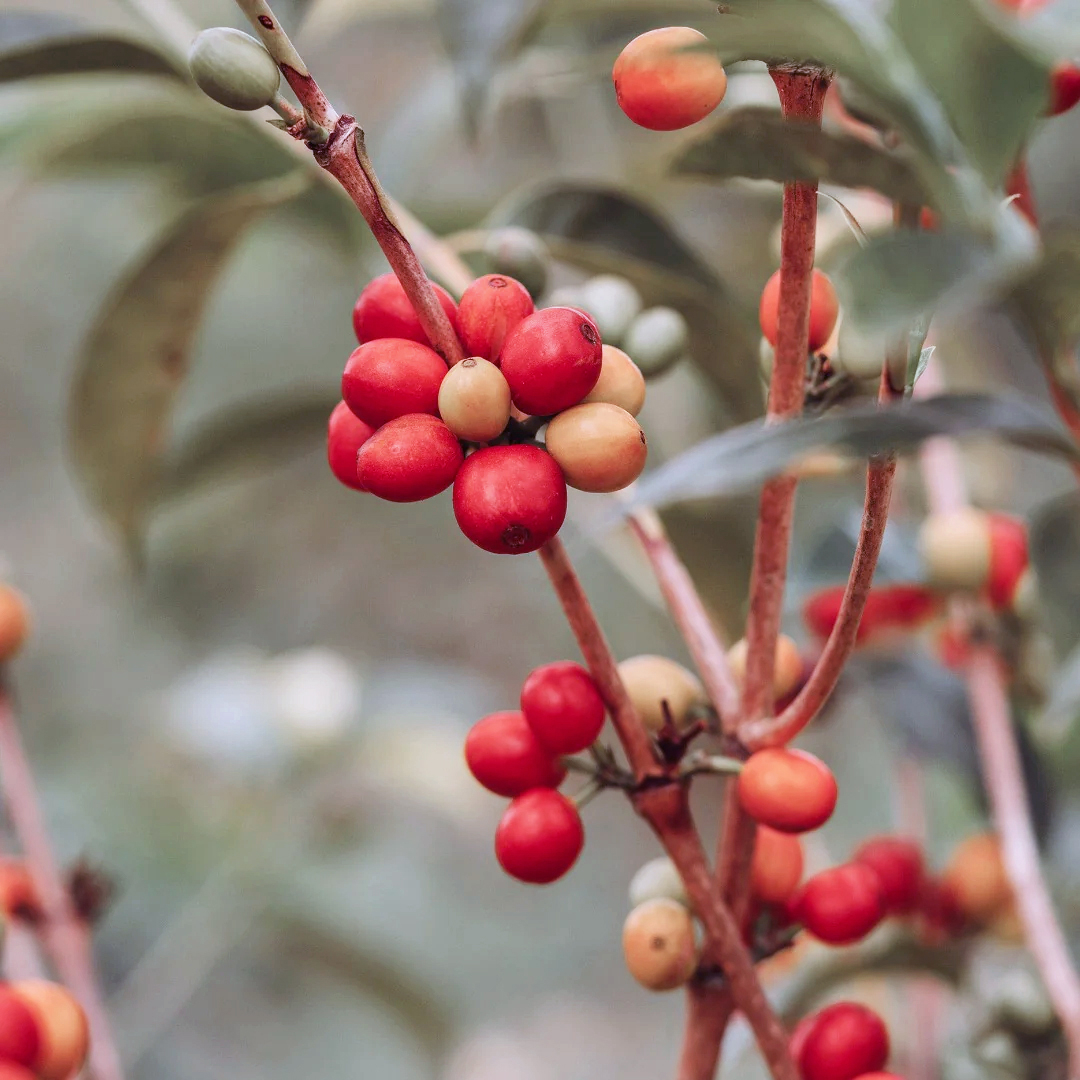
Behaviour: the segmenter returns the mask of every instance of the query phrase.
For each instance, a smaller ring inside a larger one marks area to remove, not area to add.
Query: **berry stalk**
[[[676,1080],[713,1080],[718,1067],[723,1034],[734,1012],[734,1004],[729,990],[693,982],[687,987],[684,1033]]]

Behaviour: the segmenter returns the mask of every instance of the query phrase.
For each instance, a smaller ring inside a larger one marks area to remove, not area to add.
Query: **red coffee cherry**
[[[517,711],[503,711],[486,716],[475,724],[467,735],[464,748],[467,766],[480,784],[497,795],[513,797],[535,788],[555,788],[565,779],[566,769],[551,751],[542,745],[522,713]]]
[[[803,1080],[854,1080],[866,1073],[880,1070],[887,1062],[890,1050],[888,1031],[880,1017],[870,1009],[855,1002],[839,1002],[823,1009],[802,1021],[799,1026],[806,1025],[796,1063],[800,1069]]]
[[[810,319],[808,349],[812,352],[822,348],[828,342],[836,323],[839,312],[839,301],[831,281],[825,273],[816,269],[812,273]],[[762,332],[766,339],[775,347],[777,342],[780,283],[780,270],[770,277],[763,290],[760,303],[759,316]]]
[[[342,379],[342,395],[351,410],[360,418],[375,428],[404,415],[424,412],[437,417],[439,388],[447,372],[446,364],[434,350],[425,345],[399,338],[385,338],[359,346],[349,357]]]
[[[898,1074],[882,1071],[875,1071],[876,1072],[862,1074],[854,1080],[905,1080]]]
[[[783,904],[796,892],[802,877],[804,860],[801,842],[796,836],[780,832],[760,824],[757,828],[751,866],[751,890],[754,897],[764,904]]]
[[[41,907],[39,893],[25,862],[20,859],[0,859],[0,913],[9,918],[17,918],[33,921],[41,917]]]
[[[381,338],[402,338],[427,345],[431,344],[402,285],[393,273],[387,273],[372,280],[360,294],[353,311],[353,325],[358,340],[361,344]],[[455,331],[459,331],[457,306],[451,296],[439,285],[433,284],[433,288]]]
[[[676,900],[657,898],[644,902],[633,909],[624,923],[622,939],[624,958],[629,972],[639,984],[652,991],[668,991],[684,985],[697,968],[698,952],[693,920],[687,908]]]
[[[38,1076],[23,1066],[9,1061],[0,1061],[0,1080],[39,1080]]]
[[[896,584],[876,587],[869,593],[855,641],[861,644],[873,638],[890,633],[908,633],[917,629],[936,615],[942,607],[942,599],[938,593],[921,585]],[[827,587],[813,594],[805,601],[803,608],[803,620],[809,630],[820,638],[828,638],[838,618],[845,586]]]
[[[604,724],[606,708],[591,674],[574,662],[557,662],[535,669],[526,679],[521,694],[521,708],[529,725],[542,745],[557,754],[572,754],[585,750],[597,739]]]
[[[29,607],[27,602],[20,592],[12,587],[0,582],[0,664],[9,661],[21,650],[29,636],[31,625]]]
[[[565,517],[567,501],[566,485],[558,465],[544,450],[528,445],[485,447],[470,456],[461,468],[454,485],[453,501],[455,516],[462,531],[473,543],[491,553],[518,554],[535,551],[559,532]]]
[[[466,354],[482,357],[498,364],[501,350],[507,334],[524,319],[534,313],[535,308],[532,298],[523,284],[506,275],[490,274],[474,280],[462,295],[458,309],[461,342]]]
[[[524,413],[541,416],[552,415],[579,403],[596,386],[602,367],[602,343],[598,329],[590,317],[575,309],[567,307],[552,307],[536,312],[522,321],[507,334],[500,356],[500,367],[511,389],[514,404]]]
[[[584,845],[584,829],[575,804],[555,790],[540,788],[523,794],[514,799],[500,821],[495,834],[495,852],[499,863],[508,874],[524,882],[535,884],[547,884],[563,876],[575,863]]]
[[[1050,102],[1047,115],[1056,116],[1072,109],[1080,100],[1080,65],[1066,61],[1061,61],[1052,68],[1050,82]]]
[[[743,810],[757,821],[781,832],[800,833],[814,830],[826,822],[834,810],[838,794],[836,781],[828,767],[816,757],[802,750],[783,748],[767,748],[754,753],[745,764],[738,780],[738,795]]]
[[[80,1004],[64,986],[49,981],[37,979],[12,983],[11,990],[34,1014],[41,1034],[40,1047],[32,1067],[39,1080],[68,1080],[81,1069],[87,1056],[89,1044],[89,1028],[86,1016]]]
[[[910,839],[892,836],[881,836],[868,839],[856,849],[852,861],[866,865],[877,874],[882,888],[886,911],[891,914],[904,915],[912,913],[919,905],[923,892],[925,870],[923,854],[920,846]]]
[[[1003,514],[992,513],[988,516],[990,539],[990,562],[987,580],[987,598],[996,611],[1011,608],[1020,581],[1029,565],[1027,526],[1020,520]]]
[[[329,417],[327,447],[328,461],[332,472],[339,481],[347,486],[360,491],[366,491],[357,476],[357,456],[360,448],[375,431],[373,427],[355,415],[343,400],[334,409]]]
[[[850,944],[863,938],[879,924],[885,913],[883,889],[877,874],[869,867],[861,863],[851,863],[823,871],[811,878],[794,898],[793,909],[796,918],[807,930],[821,941],[835,945]]]
[[[726,91],[727,77],[715,53],[694,46],[708,45],[705,36],[690,27],[666,27],[649,31],[632,40],[623,50],[614,65],[612,76],[620,109],[637,125],[653,130],[673,130],[686,127],[705,118],[718,106]]]
[[[41,1048],[42,1036],[37,1017],[28,1004],[17,995],[10,984],[0,984],[0,1060],[11,1062],[32,1068],[37,1060]]]
[[[460,443],[441,420],[427,414],[414,414],[400,417],[384,425],[365,442],[358,454],[358,481],[372,494],[392,502],[412,502],[429,498],[450,486],[462,465],[464,455]]]

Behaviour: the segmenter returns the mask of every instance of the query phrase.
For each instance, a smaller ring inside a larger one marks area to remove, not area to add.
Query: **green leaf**
[[[746,107],[725,112],[705,136],[687,146],[671,166],[675,174],[716,179],[743,177],[781,182],[816,181],[851,188],[871,188],[898,202],[939,207],[942,199],[948,199],[951,186],[946,171],[940,167],[931,178],[911,156],[887,150],[845,133],[825,131],[809,125],[785,120],[774,108]]]
[[[91,503],[120,531],[130,545],[135,543],[159,481],[171,409],[190,365],[192,346],[207,299],[228,258],[247,228],[263,213],[294,198],[310,184],[310,177],[298,172],[285,177],[248,186],[204,200],[182,215],[137,263],[103,306],[84,346],[72,394],[69,413],[71,451],[76,474]]]
[[[992,19],[988,13],[989,4],[974,0],[894,0],[891,17],[897,33],[926,80],[944,106],[954,128],[970,156],[991,184],[997,185],[1014,162],[1037,120],[1044,113],[1048,97],[1048,61],[1005,30],[1005,21]]]
[[[1043,505],[1032,517],[1029,528],[1030,557],[1036,573],[1042,612],[1060,655],[1067,655],[1080,644],[1080,576],[1077,572],[1076,553],[1080,548],[1080,494],[1070,492]]]
[[[119,35],[74,35],[24,43],[0,52],[0,82],[43,76],[112,72],[161,75],[186,79],[187,73],[178,69],[166,55],[144,42]]]
[[[761,421],[736,427],[705,441],[646,475],[639,483],[631,504],[661,506],[692,499],[732,495],[747,490],[782,472],[811,452],[829,448],[857,458],[911,450],[931,436],[991,433],[1019,447],[1072,461],[1080,460],[1080,451],[1061,429],[1055,417],[1019,398],[972,394],[951,394],[884,407],[869,404],[833,410],[824,415],[768,425]]]
[[[1040,354],[1049,355],[1074,344],[1080,333],[1080,225],[1066,221],[1056,222],[1044,237],[1040,259],[1008,285],[1004,298],[1024,328],[1031,336]],[[1077,381],[1075,371],[1070,381]]]

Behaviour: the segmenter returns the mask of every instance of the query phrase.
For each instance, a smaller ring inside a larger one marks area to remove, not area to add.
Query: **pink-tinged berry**
[[[357,476],[357,457],[360,448],[375,431],[373,427],[355,415],[344,401],[334,407],[329,420],[327,445],[328,461],[332,472],[339,481],[347,486],[360,491],[366,491]]]
[[[32,1067],[39,1080],[69,1080],[80,1072],[87,1056],[90,1038],[87,1018],[80,1004],[65,986],[42,979],[32,979],[11,984],[11,990],[30,1010],[35,1016],[41,1036],[39,1049]],[[1,1072],[0,1080],[8,1080]]]
[[[576,309],[565,307],[552,307],[537,312],[525,319],[507,334],[500,356],[500,367],[510,387],[514,404],[525,414],[543,416],[552,415],[579,403],[596,385],[602,369],[602,344],[599,332],[591,318]]]
[[[868,866],[877,874],[880,881],[887,911],[892,914],[903,915],[909,914],[917,909],[923,893],[925,869],[922,851],[918,844],[909,839],[893,836],[881,836],[868,839],[856,849],[852,861]]]
[[[765,904],[782,904],[787,902],[797,889],[802,878],[804,858],[801,842],[797,836],[781,832],[760,824],[756,830],[750,877],[751,892],[755,899]]]
[[[379,427],[389,421],[408,414],[425,413],[437,417],[439,389],[447,370],[445,363],[435,351],[427,346],[401,338],[386,338],[360,345],[350,356],[342,376],[342,397],[356,416],[374,427]]]
[[[527,678],[521,693],[521,708],[529,725],[540,742],[555,754],[571,754],[583,751],[595,742],[604,724],[605,706],[595,682],[584,668],[574,662],[559,662],[538,667]]]
[[[522,713],[518,711],[503,711],[486,716],[474,725],[466,737],[465,756],[469,769],[480,784],[497,795],[513,797],[536,788],[553,788],[559,786],[566,774],[566,769],[552,752],[542,745]]]
[[[827,821],[835,809],[838,793],[835,777],[821,760],[803,750],[784,748],[766,748],[753,753],[738,776],[737,789],[741,807],[754,820],[785,833],[801,833],[816,829]]]
[[[990,562],[987,580],[987,597],[991,605],[998,610],[1011,608],[1020,582],[1029,564],[1027,528],[1021,520],[1000,513],[992,513],[988,516],[990,541]]]
[[[850,863],[820,872],[809,880],[794,898],[792,905],[794,916],[812,934],[823,942],[834,945],[851,944],[865,937],[880,923],[885,914],[885,898],[880,880],[874,870],[861,863]]]
[[[429,498],[450,486],[462,465],[464,455],[460,443],[446,425],[438,418],[424,414],[412,414],[395,419],[384,425],[362,446],[358,455],[358,481],[372,494],[392,502],[412,502]]]
[[[808,350],[813,352],[823,348],[830,338],[839,314],[839,301],[831,281],[824,272],[814,269],[812,276]],[[763,290],[760,303],[759,316],[762,333],[772,346],[776,346],[778,335],[778,324],[780,289],[780,273],[779,269],[770,277]]]
[[[484,443],[494,440],[504,431],[510,417],[511,402],[509,386],[497,366],[481,357],[468,357],[447,371],[439,390],[438,402],[440,416],[454,434],[465,441]]]
[[[796,1063],[804,1080],[852,1080],[881,1069],[887,1062],[891,1050],[887,1028],[879,1016],[871,1010],[855,1002],[837,1002],[804,1019],[799,1026],[803,1031]]]
[[[1056,116],[1071,110],[1080,100],[1080,66],[1074,63],[1064,61],[1055,65],[1051,70],[1050,87],[1050,102],[1047,115]]]
[[[558,465],[544,450],[528,445],[486,447],[471,455],[461,468],[454,485],[453,503],[457,522],[465,536],[484,550],[500,554],[520,554],[535,551],[558,533],[565,517],[567,502],[566,485]]]
[[[596,402],[573,406],[555,416],[548,425],[545,437],[546,448],[559,465],[569,485],[583,491],[606,493],[621,490],[638,478],[646,463],[648,448],[644,431],[630,413],[615,404]]]
[[[0,984],[0,1060],[11,1062],[32,1068],[40,1052],[42,1034],[34,1011],[14,991],[9,984]]]
[[[584,845],[584,831],[580,816],[574,803],[556,791],[542,788],[527,792],[514,799],[500,821],[495,833],[495,850],[498,861],[506,873],[524,882],[535,884],[547,884],[565,875],[576,861]]]
[[[716,55],[705,49],[707,38],[690,27],[666,27],[649,31],[632,40],[623,50],[614,65],[612,75],[620,109],[637,125],[653,130],[674,130],[686,127],[705,118],[718,106],[726,91],[727,81],[725,72]]]
[[[387,273],[372,280],[361,293],[354,308],[353,323],[358,342],[363,343],[384,338],[402,338],[429,345],[431,344],[402,285],[393,273]],[[433,288],[456,333],[458,329],[457,306],[450,295],[440,286],[433,284]]]
[[[459,303],[458,312],[461,342],[466,354],[482,357],[498,364],[501,350],[507,334],[523,320],[534,313],[535,307],[528,290],[518,281],[505,275],[492,274],[476,279],[464,292]]]

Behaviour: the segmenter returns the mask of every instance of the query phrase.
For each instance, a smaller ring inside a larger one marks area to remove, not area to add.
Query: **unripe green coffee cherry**
[[[886,353],[886,345],[884,340],[858,332],[851,321],[844,318],[840,327],[835,354],[831,359],[835,369],[861,382],[876,383],[880,379]]]
[[[633,320],[623,340],[622,348],[628,353],[647,378],[661,373],[683,357],[687,348],[689,333],[685,318],[677,311],[668,307],[654,307],[644,311]]]
[[[512,277],[523,285],[534,299],[542,294],[548,282],[550,256],[547,246],[537,234],[523,227],[509,226],[494,230],[489,234],[484,247],[484,253],[491,262],[492,272]]]
[[[671,859],[665,856],[659,856],[646,863],[634,874],[629,886],[629,898],[631,907],[635,908],[648,901],[656,899],[671,899],[690,907],[690,901],[682,880]]]
[[[581,291],[583,308],[591,315],[599,330],[604,343],[618,345],[624,338],[632,322],[641,311],[643,305],[640,294],[630,281],[616,275],[599,275],[586,282]]]
[[[194,81],[206,95],[223,105],[239,111],[252,111],[270,104],[278,90],[280,73],[272,57],[258,41],[244,32],[229,27],[217,27],[204,30],[193,41],[187,58]]]
[[[760,340],[758,357],[760,374],[767,385],[771,380],[773,366],[775,358],[775,351],[768,339],[762,336]]]

